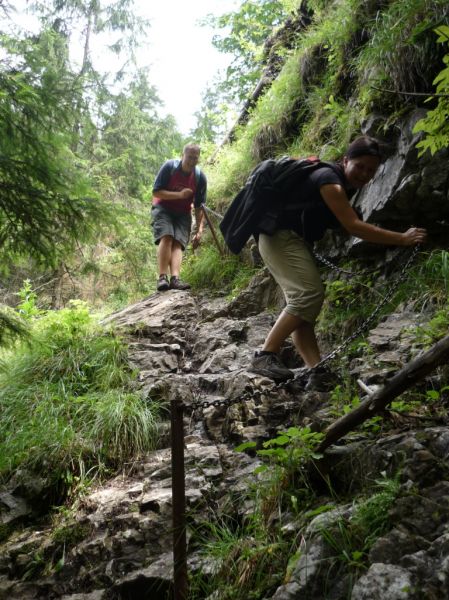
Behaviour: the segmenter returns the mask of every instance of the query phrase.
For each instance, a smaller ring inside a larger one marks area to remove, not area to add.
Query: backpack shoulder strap
[[[181,163],[182,162],[178,159],[174,159],[173,162],[171,170],[171,174],[172,176],[179,167]],[[198,187],[198,185],[200,180],[201,172],[200,168],[196,165],[195,168],[195,180]]]
[[[181,162],[179,159],[173,159],[173,163],[171,169],[171,175],[173,175],[177,169],[178,169]]]
[[[201,171],[197,164],[195,167],[195,178],[196,184],[198,187],[199,183],[201,174]]]

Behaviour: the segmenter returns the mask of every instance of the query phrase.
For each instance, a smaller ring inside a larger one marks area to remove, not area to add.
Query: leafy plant
[[[399,478],[388,479],[384,476],[381,480],[376,481],[376,487],[378,491],[371,496],[356,503],[350,517],[346,518],[339,516],[333,524],[327,524],[320,529],[321,535],[326,542],[336,553],[330,560],[343,567],[350,575],[350,587],[352,586],[353,576],[357,576],[361,570],[366,568],[367,555],[374,542],[390,528],[389,511],[399,493],[400,487]]]
[[[436,93],[441,95],[435,108],[429,111],[425,117],[416,123],[413,130],[415,133],[424,132],[424,138],[415,145],[419,148],[419,156],[423,155],[428,150],[432,156],[438,151],[449,146],[449,52],[443,58],[443,62],[446,66],[436,77],[433,82]],[[449,40],[449,26],[442,25],[435,29],[438,36],[437,43],[447,43]],[[434,100],[431,95],[428,101]]]
[[[284,468],[291,473],[305,464],[308,460],[321,458],[321,455],[316,452],[315,448],[323,438],[324,434],[318,432],[314,432],[308,427],[290,427],[287,431],[283,432],[276,437],[262,443],[263,449],[256,450],[257,455],[267,458],[274,464]],[[247,442],[234,449],[239,452],[256,447],[256,442]],[[265,466],[257,470],[259,471],[266,470]]]
[[[37,296],[36,292],[32,288],[31,280],[27,279],[22,283],[24,284],[17,294],[21,300],[17,306],[16,309],[20,316],[27,319],[31,319],[38,316],[42,313],[37,306]]]

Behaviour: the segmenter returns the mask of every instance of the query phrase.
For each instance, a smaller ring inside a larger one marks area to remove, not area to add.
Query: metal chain
[[[263,392],[260,390],[256,390],[248,385],[245,389],[244,393],[240,396],[235,398],[226,398],[222,400],[204,401],[194,401],[189,405],[195,410],[199,408],[204,410],[206,408],[212,406],[216,408],[223,406],[228,407],[232,405],[241,403],[251,399],[252,400],[259,400]],[[270,390],[275,386],[270,386],[269,390]]]
[[[403,266],[396,281],[396,285],[391,288],[374,310],[354,332],[332,351],[323,358],[313,369],[316,369],[325,365],[332,360],[346,348],[349,344],[360,336],[368,327],[379,313],[388,301],[389,302],[396,292],[401,282],[405,279],[407,271],[415,259],[421,246],[419,244],[414,247],[408,259]],[[254,390],[251,386],[247,386],[247,388],[242,396],[232,399],[216,400],[208,402],[202,402],[198,401],[190,404],[195,411],[198,408],[204,409],[210,406],[217,407],[231,405],[244,402],[250,399],[258,399],[263,393],[259,390]],[[274,383],[265,391],[281,390],[287,388],[293,380],[300,383],[307,379],[309,374],[312,369],[305,369],[300,376],[295,377],[295,379],[279,383]],[[358,274],[341,268],[336,265],[329,260],[318,253],[312,252],[317,260],[334,270],[352,276],[358,276]],[[203,204],[203,208],[218,218],[222,219],[224,217]]]
[[[331,360],[344,349],[364,331],[365,331],[387,302],[389,302],[396,292],[401,282],[405,279],[408,269],[414,261],[420,249],[420,244],[416,244],[408,259],[404,264],[397,278],[395,285],[391,287],[388,293],[384,297],[374,310],[360,326],[356,330],[353,334],[352,334],[331,352],[322,359],[314,368],[320,367]]]
[[[361,275],[359,273],[355,273],[351,271],[343,269],[339,267],[332,262],[331,261],[320,254],[314,251],[312,251],[314,257],[320,262],[333,270],[337,271],[337,272],[346,274],[352,277],[356,277]]]
[[[223,215],[220,214],[216,212],[207,206],[203,203],[202,205],[201,203],[201,208],[202,208],[213,215],[220,219],[223,219]]]
[[[408,259],[404,264],[399,274],[395,284],[384,297],[374,310],[356,330],[338,346],[328,354],[316,365],[312,368],[306,369],[298,376],[287,381],[272,384],[263,392],[260,390],[254,390],[251,385],[246,386],[245,392],[239,397],[220,400],[206,401],[195,401],[190,405],[194,410],[199,409],[203,410],[211,406],[217,408],[223,406],[229,406],[251,400],[259,400],[262,394],[287,389],[292,382],[303,383],[308,377],[310,372],[315,369],[321,367],[333,359],[341,352],[364,331],[365,331],[386,303],[389,302],[396,292],[401,282],[405,279],[408,269],[414,261],[420,249],[419,243],[413,249]]]

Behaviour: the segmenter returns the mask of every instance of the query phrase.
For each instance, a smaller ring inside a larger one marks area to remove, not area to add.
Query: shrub
[[[135,377],[127,365],[127,349],[119,334],[101,328],[82,303],[75,303],[71,308],[50,312],[35,319],[32,325],[32,339],[27,343],[21,343],[3,356],[3,367],[0,378],[0,477],[4,480],[15,470],[24,468],[50,478],[49,486],[67,493],[74,476],[97,473],[109,467],[119,468],[129,457],[156,447],[158,404],[145,402],[136,389]]]

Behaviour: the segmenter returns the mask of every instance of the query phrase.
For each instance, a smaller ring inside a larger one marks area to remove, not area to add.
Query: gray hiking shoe
[[[187,290],[191,288],[190,284],[179,279],[179,277],[173,276],[170,279],[170,289],[181,290]]]
[[[157,291],[164,291],[168,290],[170,286],[168,278],[168,276],[164,274],[163,274],[159,276],[157,283]]]
[[[338,376],[328,368],[324,366],[312,368],[307,382],[305,386],[305,391],[309,391],[328,392],[334,389],[339,382],[338,380]]]
[[[294,377],[294,373],[283,364],[278,354],[274,353],[262,354],[256,352],[252,360],[251,366],[251,370],[256,373],[263,375],[276,381],[277,382],[286,381]]]

